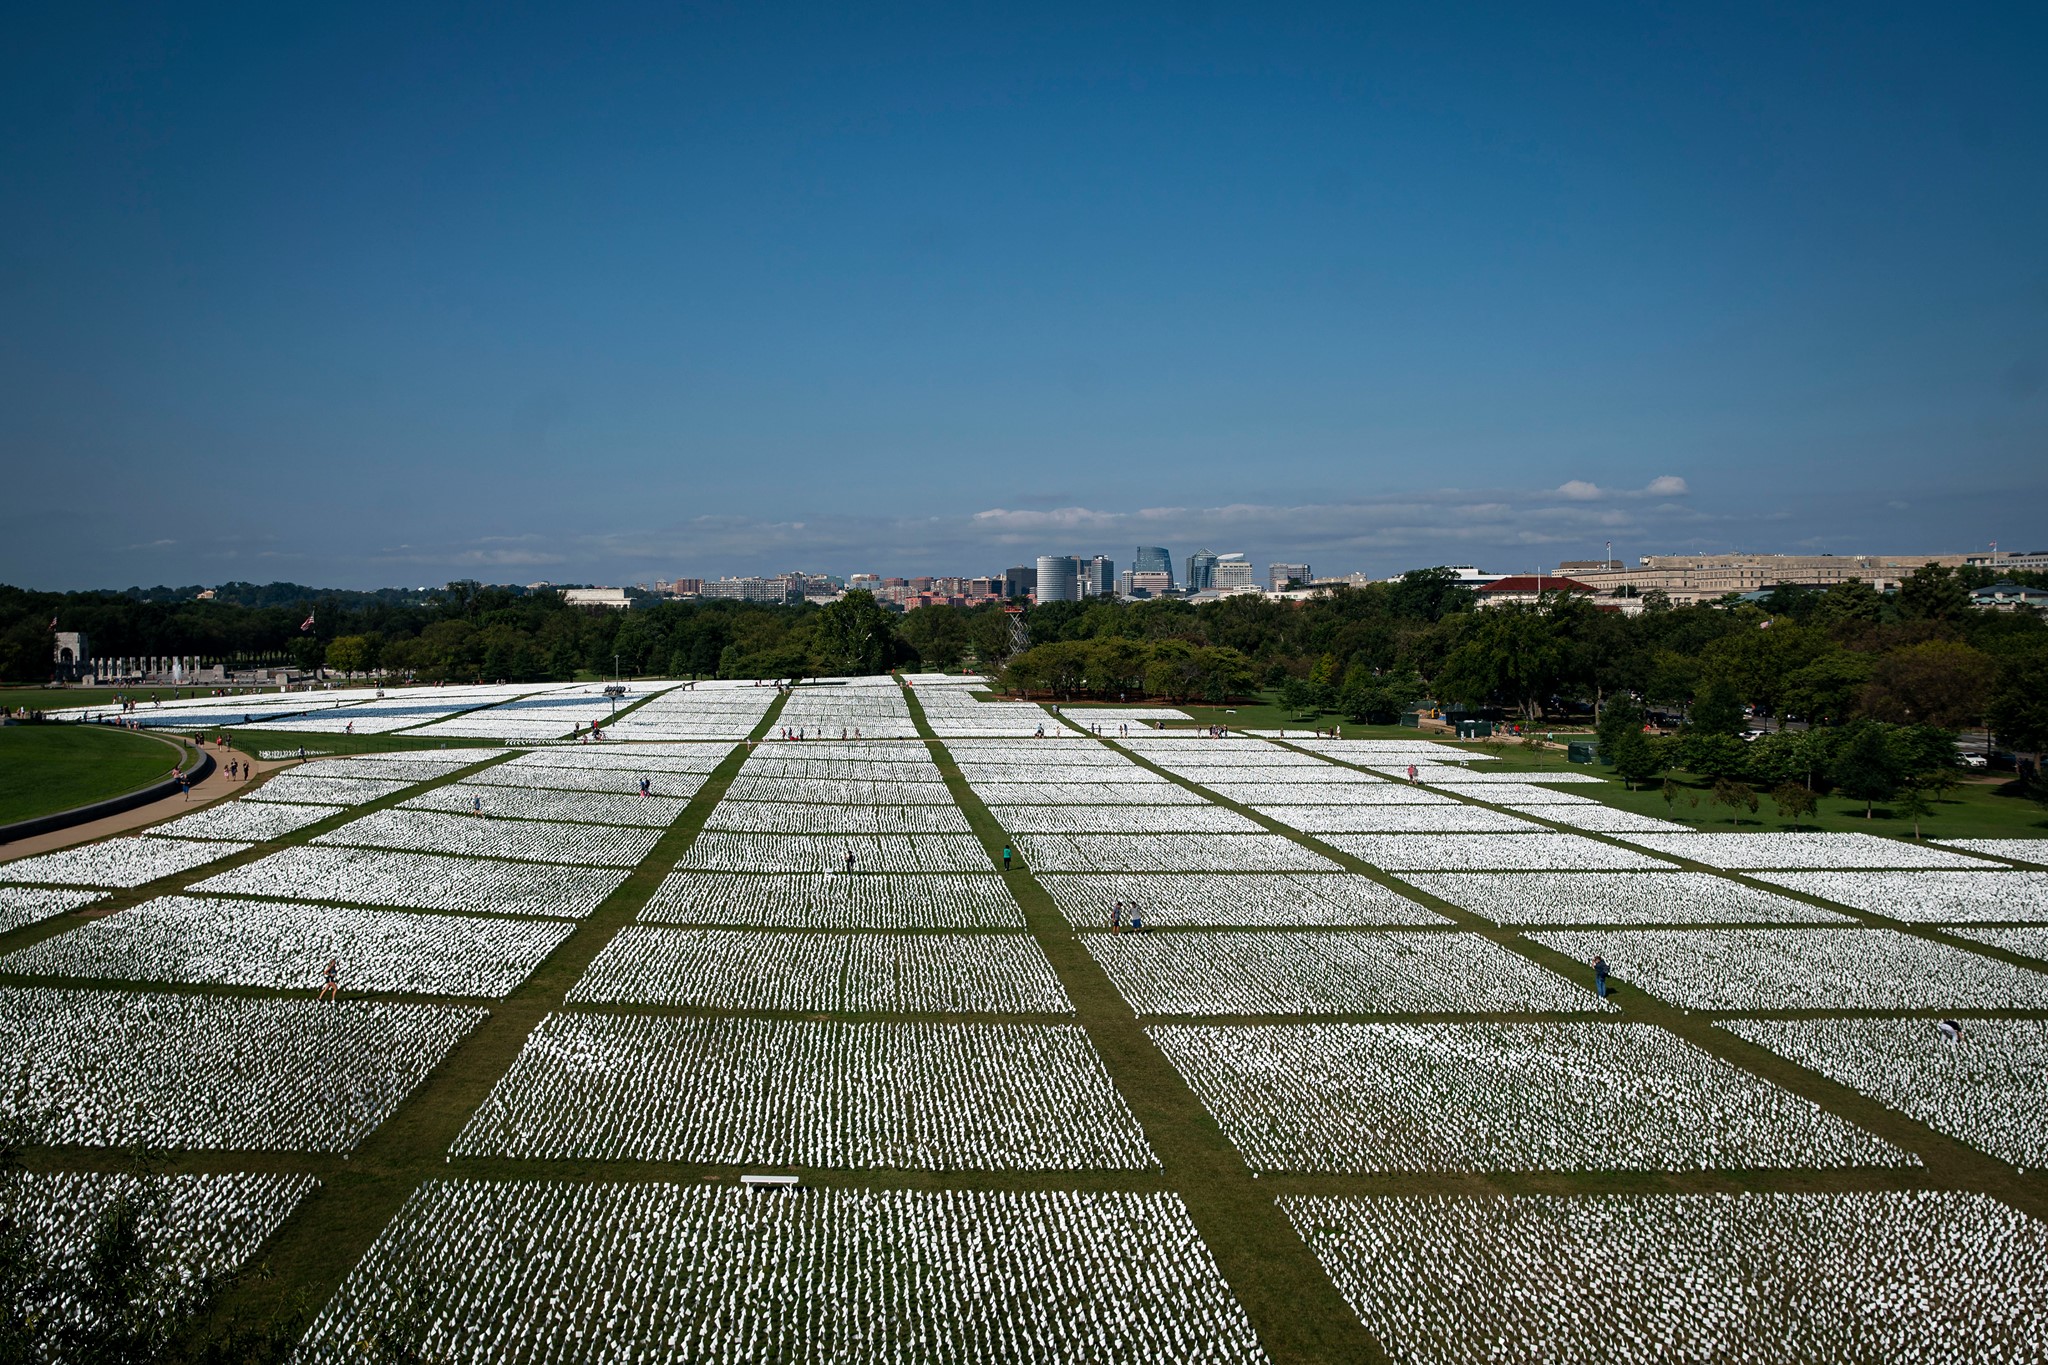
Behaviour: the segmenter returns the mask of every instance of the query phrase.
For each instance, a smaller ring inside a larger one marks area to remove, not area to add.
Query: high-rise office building
[[[1032,597],[1035,593],[1037,577],[1035,569],[1028,566],[1015,566],[1006,570],[1002,577],[1002,595],[1008,599]]]
[[[1249,588],[1255,586],[1251,564],[1246,555],[1240,552],[1216,556],[1210,580],[1210,587],[1216,590]]]
[[[1271,563],[1269,567],[1269,585],[1271,590],[1276,592],[1284,590],[1290,581],[1297,581],[1306,586],[1312,581],[1311,566],[1306,563]]]
[[[1140,599],[1164,596],[1172,590],[1171,573],[1165,572],[1127,570],[1119,576],[1121,596]]]
[[[1214,578],[1218,557],[1210,551],[1198,550],[1187,558],[1186,590],[1191,594],[1209,590],[1214,586]]]
[[[1155,546],[1137,546],[1135,550],[1133,573],[1163,573],[1167,575],[1167,586],[1171,589],[1173,578],[1171,558],[1168,548]]]
[[[1114,593],[1116,584],[1114,562],[1106,556],[1096,555],[1083,566],[1081,575],[1084,596],[1108,596]]]
[[[1078,601],[1081,596],[1077,558],[1058,554],[1037,557],[1035,602]]]

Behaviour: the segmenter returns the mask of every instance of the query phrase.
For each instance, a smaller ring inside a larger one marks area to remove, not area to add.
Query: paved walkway
[[[226,771],[230,762],[238,761],[258,775],[295,764],[301,760],[263,761],[235,748],[206,748],[215,759],[215,769],[204,779],[194,785],[187,800],[175,795],[102,819],[0,844],[0,862],[65,848],[168,820],[208,803],[232,797],[247,787],[251,778],[229,779]]]

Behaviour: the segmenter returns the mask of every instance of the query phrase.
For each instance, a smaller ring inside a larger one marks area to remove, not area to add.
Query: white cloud
[[[1682,477],[1666,475],[1653,479],[1643,490],[1647,495],[1663,497],[1688,495],[1690,490],[1686,480]]]
[[[1555,492],[1568,499],[1579,501],[1596,500],[1606,495],[1595,483],[1579,480],[1571,480],[1560,486]]]

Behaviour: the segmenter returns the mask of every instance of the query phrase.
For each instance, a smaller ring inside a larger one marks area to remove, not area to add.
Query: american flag
[[[313,613],[309,611],[309,615],[302,623],[299,630],[303,633],[311,630],[315,623],[315,617]]]
[[[54,613],[49,628],[52,632],[56,631],[58,626],[58,617]]]

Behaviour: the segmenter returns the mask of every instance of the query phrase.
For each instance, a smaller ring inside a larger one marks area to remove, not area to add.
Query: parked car
[[[1982,753],[1963,753],[1958,755],[1957,759],[1959,766],[1968,769],[1980,770],[1989,768],[1989,759]]]

